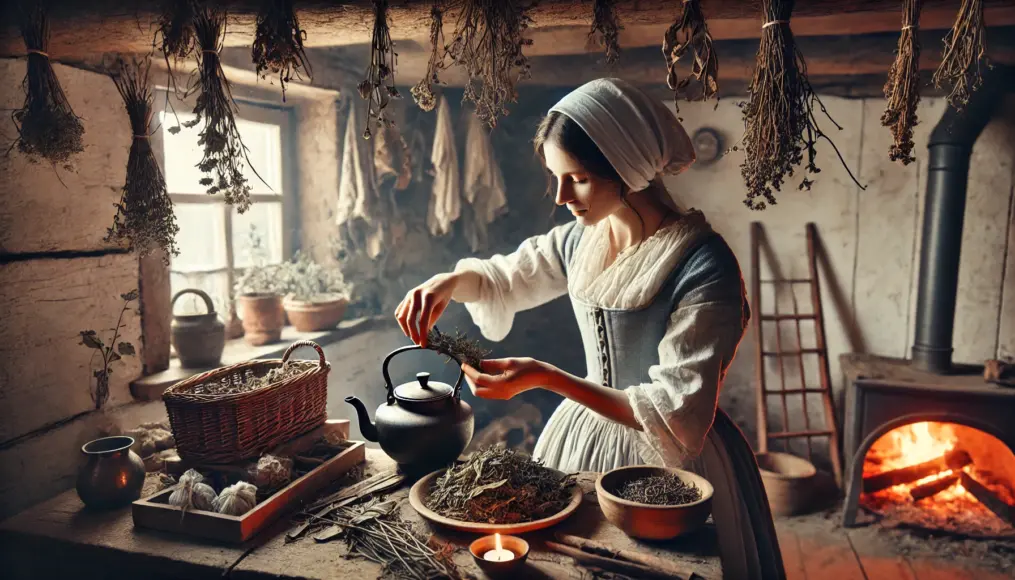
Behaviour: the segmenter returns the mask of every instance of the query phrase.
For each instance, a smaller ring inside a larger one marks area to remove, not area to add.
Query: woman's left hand
[[[462,368],[473,394],[481,398],[507,400],[519,394],[532,389],[549,386],[555,368],[546,363],[530,358],[506,358],[485,360],[481,362],[481,371],[463,363]]]

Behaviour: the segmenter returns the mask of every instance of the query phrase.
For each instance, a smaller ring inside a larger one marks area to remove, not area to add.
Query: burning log
[[[935,495],[955,484],[959,479],[959,473],[954,473],[929,482],[913,487],[909,492],[913,501],[918,501]]]
[[[875,475],[863,478],[863,493],[872,493],[898,485],[913,482],[947,470],[958,470],[972,462],[970,456],[963,450],[955,449],[940,457],[915,465],[879,473]]]
[[[1006,502],[1000,498],[992,491],[963,470],[960,474],[960,480],[964,488],[968,491],[982,504],[1001,519],[1011,526],[1015,527],[1015,509]]]

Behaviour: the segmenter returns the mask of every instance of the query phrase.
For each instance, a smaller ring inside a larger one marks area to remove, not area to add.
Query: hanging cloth
[[[450,232],[453,224],[461,215],[461,197],[458,158],[450,111],[446,98],[442,96],[438,108],[437,119],[431,156],[433,168],[433,188],[428,210],[427,223],[429,231],[435,236],[441,236]]]
[[[487,130],[474,111],[466,111],[465,115],[466,133],[463,186],[463,194],[471,209],[469,217],[465,222],[465,235],[473,252],[478,252],[486,249],[488,244],[488,225],[508,210],[503,176],[494,154],[494,149]]]
[[[362,137],[360,122],[364,112],[361,99],[352,98],[348,108],[336,216],[343,244],[355,251],[364,251],[372,260],[381,253],[384,235],[384,224],[379,213],[381,200],[375,177],[375,170],[373,158],[373,144]]]

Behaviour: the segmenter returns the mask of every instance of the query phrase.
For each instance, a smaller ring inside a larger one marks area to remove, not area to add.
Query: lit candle
[[[495,562],[503,562],[513,560],[515,557],[514,553],[503,548],[500,535],[496,532],[495,537],[495,549],[488,551],[484,554],[484,560]]]

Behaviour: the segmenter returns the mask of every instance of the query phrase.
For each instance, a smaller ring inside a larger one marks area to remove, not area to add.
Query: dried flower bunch
[[[619,32],[622,28],[619,23],[614,0],[593,0],[593,20],[588,39],[590,45],[599,45],[605,49],[605,59],[607,63],[612,65],[618,61],[620,52],[619,41]]]
[[[170,57],[177,59],[184,59],[190,56],[194,49],[196,43],[194,29],[195,6],[193,0],[165,0],[158,22],[158,36],[161,40],[161,50],[165,57],[168,65]]]
[[[667,68],[667,84],[674,93],[675,106],[679,112],[679,101],[683,99],[690,101],[705,101],[716,95],[718,88],[718,61],[701,7],[700,0],[684,0],[679,18],[666,30],[662,49]],[[677,67],[684,55],[689,55],[691,63],[690,73],[681,79]]]
[[[200,90],[194,110],[195,120],[183,124],[188,128],[195,126],[204,120],[205,124],[199,136],[199,144],[204,148],[202,160],[197,167],[204,173],[213,175],[200,179],[201,185],[206,186],[208,195],[223,194],[227,204],[234,206],[241,213],[245,212],[251,204],[250,195],[251,188],[243,174],[241,167],[246,158],[246,149],[242,142],[234,117],[235,105],[221,65],[219,52],[222,46],[225,31],[226,13],[203,5],[195,12],[194,27],[198,49],[198,86]]]
[[[106,345],[95,330],[79,331],[82,340],[81,344],[96,351],[101,355],[103,364],[102,368],[92,372],[97,384],[91,396],[96,410],[100,409],[108,399],[109,393],[109,377],[113,371],[110,365],[124,356],[132,356],[136,354],[133,345],[128,342],[116,342],[120,337],[120,330],[124,327],[123,318],[131,303],[139,299],[139,291],[135,289],[120,296],[124,303],[114,328],[110,329],[112,336],[108,345]]]
[[[795,0],[764,0],[764,21],[755,71],[748,90],[749,100],[741,105],[746,128],[743,140],[745,159],[740,168],[747,187],[746,206],[753,210],[762,210],[777,203],[773,191],[779,191],[787,175],[792,176],[795,167],[802,162],[805,149],[807,156],[806,170],[813,174],[820,171],[815,163],[816,155],[815,144],[820,137],[827,140],[845,167],[845,163],[832,141],[820,130],[815,117],[815,105],[839,129],[811,87],[806,74],[806,65],[788,26]],[[809,189],[813,182],[805,177],[798,188]],[[863,188],[846,167],[857,186]]]
[[[464,334],[456,330],[455,336],[444,334],[435,326],[429,331],[427,341],[427,348],[448,355],[452,356],[476,369],[480,369],[481,361],[489,355],[491,351],[482,347],[479,342],[470,339]]]
[[[311,77],[312,71],[304,49],[303,43],[306,38],[306,31],[301,29],[295,10],[293,0],[263,0],[256,19],[256,26],[251,55],[257,74],[266,79],[268,74],[278,75],[284,103],[286,84],[294,78],[302,80],[301,70]]]
[[[131,248],[144,257],[159,247],[165,251],[163,258],[167,266],[171,257],[179,254],[174,240],[179,231],[172,203],[167,191],[165,179],[152,149],[149,137],[153,110],[154,95],[149,81],[150,59],[146,57],[142,62],[127,63],[120,57],[110,75],[124,101],[133,135],[128,157],[126,177],[113,225],[107,232],[106,241],[127,240]]]
[[[469,78],[465,88],[464,99],[474,102],[477,116],[491,127],[495,126],[499,116],[508,114],[507,104],[517,100],[516,82],[530,76],[530,64],[522,52],[524,46],[531,45],[532,41],[523,37],[523,33],[532,21],[527,12],[532,5],[521,0],[464,0],[447,53],[453,63],[464,68]]]
[[[439,79],[439,74],[445,67],[446,52],[447,48],[444,43],[443,26],[443,13],[440,0],[432,0],[430,16],[430,32],[431,54],[428,62],[426,75],[410,90],[415,102],[423,111],[431,111],[436,107],[437,99],[432,86],[445,84]]]
[[[947,97],[950,105],[959,110],[965,107],[970,97],[982,84],[981,67],[990,67],[986,54],[986,33],[983,14],[983,0],[962,0],[960,10],[952,27],[943,40],[945,48],[941,62],[933,77],[934,86],[938,88],[951,84],[951,91]]]
[[[392,120],[383,113],[391,98],[399,98],[400,94],[395,86],[395,64],[397,55],[394,50],[387,18],[388,0],[373,0],[374,12],[374,22],[370,61],[366,74],[366,79],[358,85],[358,90],[362,98],[368,101],[368,112],[367,125],[362,136],[368,140],[372,135],[371,125],[384,127],[392,125]]]
[[[65,163],[70,156],[83,150],[82,138],[84,130],[79,118],[73,111],[55,74],[47,52],[50,33],[48,16],[41,3],[22,4],[20,27],[27,51],[27,71],[22,85],[26,96],[23,106],[13,112],[12,118],[18,132],[18,138],[14,143],[22,153],[43,158],[53,163]]]
[[[902,27],[895,60],[890,69],[884,91],[887,104],[881,119],[882,125],[890,129],[894,140],[889,151],[889,158],[894,161],[901,161],[904,166],[915,160],[912,154],[914,146],[913,137],[913,128],[918,124],[917,111],[920,98],[919,89],[920,72],[919,68],[920,44],[917,34],[922,0],[903,0],[902,16]]]

